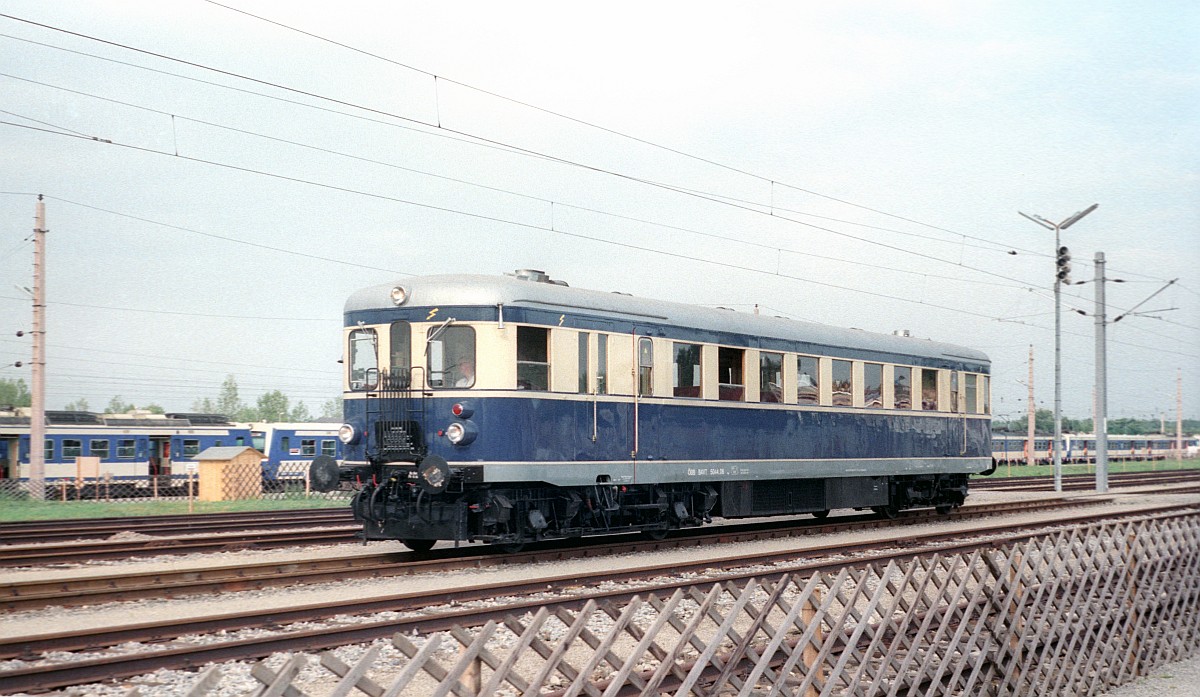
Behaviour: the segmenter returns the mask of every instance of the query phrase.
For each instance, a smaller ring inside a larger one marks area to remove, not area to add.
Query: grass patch
[[[1108,474],[1130,472],[1171,471],[1200,469],[1200,459],[1193,458],[1180,461],[1172,459],[1147,462],[1142,461],[1108,462]],[[996,472],[989,476],[993,478],[1037,476],[1053,476],[1053,465],[1029,465],[998,465]],[[1071,464],[1063,464],[1062,469],[1063,475],[1094,475],[1096,465]]]
[[[9,499],[0,500],[0,522],[94,518],[114,518],[144,516],[189,514],[188,501],[175,499],[106,501],[39,501]],[[336,508],[347,508],[349,498],[307,498],[300,494],[267,499],[208,502],[195,501],[192,505],[192,513],[197,514],[248,511]]]

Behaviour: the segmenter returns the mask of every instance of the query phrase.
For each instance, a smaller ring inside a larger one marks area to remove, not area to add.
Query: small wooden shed
[[[199,467],[199,487],[197,499],[201,501],[219,501],[258,498],[262,495],[262,474],[261,465],[264,455],[252,447],[246,446],[222,446],[208,448],[196,456]]]

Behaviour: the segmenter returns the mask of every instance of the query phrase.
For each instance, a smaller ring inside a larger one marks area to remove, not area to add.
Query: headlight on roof
[[[392,300],[395,305],[400,306],[406,302],[408,295],[406,289],[401,286],[396,286],[391,290],[390,295]]]

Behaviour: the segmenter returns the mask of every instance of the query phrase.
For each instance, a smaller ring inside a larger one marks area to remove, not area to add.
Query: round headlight
[[[445,430],[446,437],[451,443],[456,445],[462,442],[466,436],[466,430],[461,423],[451,423]]]
[[[391,290],[390,295],[394,304],[398,306],[403,304],[407,299],[407,292],[403,287],[397,286]]]
[[[357,430],[350,424],[344,424],[340,426],[337,434],[340,441],[344,444],[350,444],[357,438]]]

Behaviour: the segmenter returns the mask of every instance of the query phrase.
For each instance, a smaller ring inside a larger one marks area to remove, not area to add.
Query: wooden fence
[[[638,597],[620,606],[591,602],[577,610],[543,608],[534,614],[423,637],[400,636],[372,645],[350,666],[328,652],[320,657],[296,656],[274,671],[261,662],[253,671],[261,695],[594,695],[852,695],[1092,695],[1129,681],[1161,665],[1189,657],[1200,650],[1200,515],[1145,519],[1066,530],[1016,544],[984,548],[968,553],[919,557],[882,564],[849,564],[838,572],[770,578],[681,589],[668,597]],[[205,694],[218,680],[220,667],[214,667],[196,686],[192,694]]]

